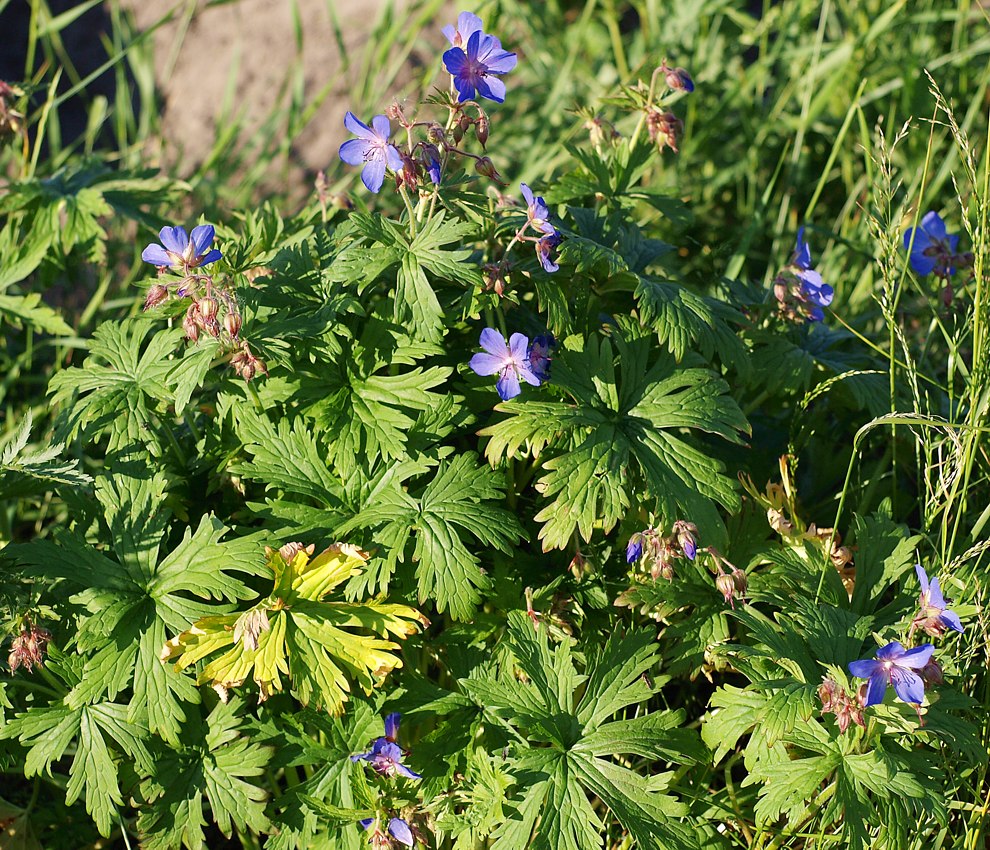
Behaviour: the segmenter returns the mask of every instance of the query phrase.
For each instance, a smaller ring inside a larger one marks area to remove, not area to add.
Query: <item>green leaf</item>
[[[554,363],[554,382],[572,397],[573,403],[506,402],[495,408],[511,415],[479,433],[491,438],[485,453],[492,464],[517,452],[526,442],[535,456],[549,446],[537,490],[552,500],[535,518],[544,524],[539,535],[545,550],[567,548],[575,531],[588,541],[596,527],[608,533],[623,517],[641,485],[657,503],[659,513],[668,518],[689,517],[708,539],[719,539],[725,531],[712,500],[732,511],[739,503],[733,482],[722,473],[722,465],[696,446],[686,432],[709,432],[736,443],[749,426],[735,402],[727,394],[728,386],[705,368],[680,366],[666,354],[650,365],[652,346],[629,324],[611,340],[600,338],[568,338]]]
[[[9,721],[0,730],[0,738],[16,738],[29,749],[23,770],[28,778],[39,775],[43,771],[50,773],[53,762],[65,755],[71,744],[75,742],[75,752],[69,770],[69,778],[66,788],[66,804],[70,805],[85,794],[85,807],[102,835],[108,837],[117,824],[117,808],[123,804],[116,760],[122,754],[135,762],[140,771],[151,772],[151,758],[143,742],[148,730],[128,722],[126,706],[104,702],[72,709],[67,707],[33,708]]]
[[[208,801],[214,820],[222,833],[230,839],[233,830],[262,832],[268,829],[269,823],[264,813],[267,791],[250,780],[262,775],[272,756],[272,748],[256,745],[244,735],[238,715],[241,702],[233,699],[229,704],[218,703],[207,718],[184,723],[182,745],[166,749],[156,757],[153,776],[142,783],[141,790],[147,805],[140,810],[138,829],[142,837],[142,846],[154,850],[173,850],[183,846],[192,850],[206,849],[204,799]]]
[[[57,543],[38,541],[13,548],[13,554],[37,575],[62,578],[83,588],[71,600],[83,609],[77,643],[83,652],[97,650],[86,657],[81,678],[66,698],[66,704],[75,709],[109,694],[112,698],[129,686],[134,690],[127,717],[176,744],[181,730],[182,703],[199,702],[199,694],[191,680],[160,664],[159,655],[168,633],[178,632],[195,618],[231,610],[230,602],[254,595],[235,573],[259,574],[263,572],[258,543],[248,537],[221,543],[228,529],[215,519],[204,516],[195,530],[187,528],[177,546],[162,558],[159,554],[168,523],[168,513],[161,508],[165,481],[159,476],[139,480],[118,474],[100,478],[97,491],[113,536],[116,562],[71,533],[57,534]]]
[[[175,364],[168,359],[182,336],[181,328],[159,331],[144,345],[150,326],[146,321],[130,320],[124,323],[104,322],[95,332],[89,356],[82,367],[70,367],[55,374],[49,384],[53,404],[66,405],[60,436],[73,437],[86,425],[95,433],[109,433],[112,449],[135,444],[148,444],[149,433],[153,433],[151,414],[175,398],[169,386],[169,376]]]
[[[375,491],[368,506],[338,528],[336,534],[343,535],[360,528],[375,530],[374,540],[383,547],[388,576],[400,562],[415,564],[419,600],[434,599],[440,613],[448,610],[454,618],[463,620],[471,617],[489,583],[480,568],[480,560],[464,541],[469,538],[506,553],[524,534],[516,516],[494,504],[504,499],[500,480],[493,472],[477,465],[477,456],[467,453],[441,463],[431,481],[416,495],[404,490],[395,478],[387,488]]]
[[[659,660],[656,643],[648,633],[612,634],[603,649],[588,651],[584,675],[577,671],[567,642],[551,647],[545,626],[535,631],[531,620],[523,612],[510,612],[506,639],[522,675],[511,672],[500,678],[481,672],[459,683],[484,710],[505,722],[520,743],[508,766],[518,792],[508,798],[514,809],[494,835],[496,848],[532,846],[549,849],[601,847],[604,824],[588,800],[590,794],[602,801],[625,829],[643,847],[696,847],[700,841],[692,829],[678,822],[687,810],[668,790],[671,774],[646,777],[607,759],[622,754],[680,762],[707,762],[708,752],[693,733],[678,727],[685,717],[682,712],[647,712],[632,720],[607,720],[627,705],[640,705],[653,690],[642,681],[642,675]]]
[[[17,429],[0,444],[0,500],[20,498],[42,494],[59,486],[76,487],[86,487],[92,483],[92,479],[78,469],[78,463],[74,461],[67,462],[58,460],[63,448],[57,444],[51,445],[37,452],[26,452],[33,420],[32,412],[28,409]]]

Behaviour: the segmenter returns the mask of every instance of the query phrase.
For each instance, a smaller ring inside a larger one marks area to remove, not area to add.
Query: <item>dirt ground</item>
[[[138,29],[151,28],[172,10],[172,18],[153,32],[156,86],[163,104],[162,119],[164,146],[160,152],[150,152],[161,166],[177,176],[188,175],[213,147],[225,98],[233,76],[233,112],[243,112],[247,122],[260,122],[270,114],[298,52],[292,8],[297,8],[301,22],[304,101],[310,102],[341,69],[341,54],[330,22],[336,17],[348,52],[361,50],[387,1],[404,8],[406,0],[137,0],[111,0],[86,12],[63,35],[66,49],[82,75],[98,67],[108,55],[101,39],[111,33],[109,5],[112,1],[131,14]],[[350,107],[348,80],[340,78],[295,143],[292,153],[294,178],[309,183],[316,171],[331,165],[345,133],[341,122]],[[11,0],[0,13],[0,79],[22,80],[31,4],[26,0]],[[63,139],[81,134],[86,126],[83,103],[75,115],[68,103],[63,122]],[[87,95],[102,94],[113,103],[114,73],[107,72],[88,88]],[[81,4],[81,0],[47,0],[54,16]],[[437,31],[438,46],[444,41]]]

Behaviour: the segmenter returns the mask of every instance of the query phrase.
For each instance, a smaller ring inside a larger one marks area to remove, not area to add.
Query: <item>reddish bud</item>
[[[29,672],[33,671],[35,665],[41,666],[43,662],[43,655],[51,638],[51,634],[45,629],[36,626],[25,618],[22,630],[18,636],[13,639],[8,661],[12,673],[22,666]]]
[[[485,148],[489,136],[490,124],[487,114],[482,112],[481,116],[476,120],[476,135],[483,148]]]
[[[160,284],[153,284],[148,290],[143,309],[148,310],[154,308],[168,298],[168,291],[166,287]]]
[[[491,179],[501,185],[506,185],[496,170],[492,161],[489,157],[483,156],[478,159],[475,164],[475,169],[478,173]]]

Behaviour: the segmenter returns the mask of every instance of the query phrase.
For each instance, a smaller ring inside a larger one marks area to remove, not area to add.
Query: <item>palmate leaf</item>
[[[409,326],[419,338],[436,343],[443,335],[443,309],[427,273],[440,280],[455,282],[460,286],[482,284],[482,278],[475,264],[466,261],[472,251],[462,248],[446,249],[446,245],[459,244],[475,229],[470,223],[447,220],[442,210],[423,224],[415,237],[410,240],[405,228],[379,215],[354,214],[350,218],[356,230],[376,244],[370,248],[360,245],[346,247],[334,264],[333,274],[336,278],[372,280],[397,264],[393,305],[393,319],[397,324]]]
[[[193,619],[218,611],[231,610],[228,602],[253,595],[235,573],[259,574],[263,571],[257,542],[247,537],[221,543],[228,529],[212,517],[203,517],[195,529],[187,528],[177,546],[162,558],[159,553],[170,518],[164,504],[165,480],[159,476],[139,480],[119,474],[100,478],[96,492],[103,506],[114,544],[112,553],[99,551],[71,532],[58,532],[55,543],[43,540],[12,548],[16,557],[36,575],[62,579],[81,588],[71,599],[83,609],[76,645],[86,655],[81,678],[66,698],[66,705],[75,709],[109,694],[111,699],[129,687],[133,689],[128,716],[132,722],[141,722],[170,742],[177,743],[183,715],[182,702],[199,702],[199,694],[191,680],[161,666],[157,656],[168,634],[181,630]]]
[[[535,517],[544,524],[540,534],[544,549],[566,548],[575,530],[587,541],[598,526],[608,533],[626,513],[633,494],[643,487],[666,519],[688,517],[700,527],[705,538],[718,540],[724,532],[714,501],[732,511],[738,504],[738,495],[719,462],[710,458],[685,434],[685,430],[705,431],[736,443],[749,426],[737,405],[727,394],[728,387],[709,370],[692,363],[680,366],[664,352],[651,364],[652,345],[637,326],[623,322],[623,329],[610,339],[569,337],[554,362],[554,382],[570,395],[573,403],[505,402],[495,408],[511,415],[479,433],[491,438],[485,453],[492,464],[515,454],[527,442],[535,455],[549,446],[537,490],[553,501]]]
[[[610,759],[623,753],[677,764],[705,762],[708,752],[694,733],[678,728],[684,719],[684,712],[650,712],[631,719],[608,720],[628,705],[642,705],[655,691],[642,677],[659,660],[653,633],[611,634],[604,646],[588,651],[584,674],[578,673],[568,644],[551,647],[545,627],[536,632],[531,621],[521,611],[509,614],[507,642],[523,676],[506,676],[499,679],[481,675],[460,681],[461,686],[485,711],[507,725],[521,744],[507,764],[515,783],[511,813],[494,834],[496,850],[525,847],[547,850],[584,850],[602,845],[603,822],[588,795],[599,798],[641,847],[699,847],[699,836],[682,821],[687,809],[667,791],[673,775],[664,773],[646,777]]]
[[[490,583],[480,568],[479,557],[464,542],[468,536],[484,545],[507,553],[525,534],[514,514],[494,504],[502,501],[503,494],[498,477],[486,468],[478,466],[476,456],[469,453],[442,462],[432,479],[420,492],[402,488],[402,479],[393,477],[388,486],[375,490],[361,512],[336,529],[340,536],[361,528],[375,530],[375,542],[384,548],[382,556],[386,562],[386,577],[401,563],[415,564],[419,600],[434,599],[440,612],[448,611],[456,619],[464,620],[471,617]]]
[[[729,323],[740,317],[727,305],[717,300],[703,297],[674,282],[659,280],[645,276],[638,276],[635,296],[643,322],[655,330],[661,343],[667,347],[679,362],[690,350],[698,351],[709,361],[715,352],[724,364],[748,373],[748,358],[745,347]]]
[[[58,460],[63,448],[59,445],[51,445],[38,452],[26,452],[33,419],[29,409],[19,426],[0,448],[0,500],[42,494],[58,486],[83,487],[92,483],[91,477],[79,471],[77,462]]]
[[[141,792],[147,805],[140,810],[138,830],[142,837],[142,846],[151,850],[173,850],[182,846],[195,850],[205,848],[204,796],[221,831],[229,838],[233,830],[261,832],[269,826],[264,810],[267,792],[249,780],[261,775],[271,759],[272,749],[252,742],[244,735],[238,713],[242,703],[235,699],[228,704],[218,703],[207,718],[184,723],[181,744],[156,754],[153,776],[142,783]]]
[[[354,547],[337,542],[312,559],[308,550],[299,549],[287,564],[278,551],[269,550],[268,565],[276,579],[271,595],[243,613],[200,618],[192,627],[166,643],[161,654],[162,662],[173,661],[177,672],[220,651],[227,650],[204,666],[198,680],[224,690],[239,686],[250,677],[259,687],[262,699],[283,689],[283,674],[290,680],[293,692],[303,705],[313,704],[338,714],[342,712],[353,679],[369,694],[402,661],[391,652],[399,646],[388,637],[404,638],[415,632],[416,624],[426,622],[415,609],[400,605],[374,603],[355,604],[323,601],[328,593],[357,572],[368,556]]]
[[[53,762],[63,757],[74,743],[75,751],[69,770],[69,779],[66,789],[66,804],[70,805],[85,794],[86,809],[95,822],[101,834],[108,837],[117,822],[117,809],[123,802],[118,776],[117,762],[123,755],[135,763],[139,771],[149,773],[152,768],[152,761],[142,739],[147,737],[147,729],[128,720],[128,708],[109,701],[75,707],[59,706],[29,709],[0,727],[0,738],[17,739],[28,749],[24,770],[28,778],[39,775],[42,771],[50,773]]]

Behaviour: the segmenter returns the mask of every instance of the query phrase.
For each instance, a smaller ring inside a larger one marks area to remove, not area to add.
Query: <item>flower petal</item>
[[[387,145],[385,148],[386,161],[389,168],[394,172],[398,172],[402,170],[403,166],[403,160],[397,148],[392,145]]]
[[[520,190],[528,206],[532,206],[534,203],[534,197],[533,193],[528,185],[524,183],[520,183]]]
[[[359,823],[364,829],[368,829],[374,821],[374,818],[366,818],[361,820],[360,818]]]
[[[498,373],[506,366],[506,362],[505,358],[486,353],[478,353],[473,356],[469,362],[469,366],[478,376],[489,376]]]
[[[526,361],[527,357],[527,352],[529,345],[529,341],[526,335],[519,333],[514,333],[510,336],[509,343],[510,356],[516,364],[520,364]]]
[[[454,47],[443,53],[442,60],[447,71],[452,75],[456,77],[459,71],[463,69],[467,61],[466,55],[462,49],[458,47]]]
[[[511,366],[507,366],[503,371],[501,376],[496,383],[496,388],[500,398],[504,401],[509,400],[519,395],[521,391],[518,374],[515,368]]]
[[[964,629],[958,614],[950,610],[943,610],[939,616],[939,620],[945,627],[960,633],[963,633]]]
[[[391,133],[391,128],[389,120],[384,114],[373,116],[372,122],[372,126],[375,133],[381,140],[387,140]]]
[[[491,354],[502,358],[503,366],[510,356],[509,349],[503,336],[496,330],[492,328],[486,328],[481,332],[480,339],[480,344],[483,349]]]
[[[860,678],[869,678],[881,665],[877,661],[870,659],[849,662],[848,669],[851,675]]]
[[[360,165],[364,163],[365,159],[365,154],[369,147],[368,142],[362,139],[352,139],[343,143],[340,147],[339,152],[339,156],[342,161],[351,165]]]
[[[385,738],[393,740],[397,739],[399,726],[401,718],[401,714],[397,712],[393,712],[386,716],[384,722]]]
[[[938,240],[943,240],[947,237],[946,225],[936,211],[929,211],[921,220],[920,227],[931,239]]]
[[[891,680],[898,698],[907,703],[920,704],[924,698],[924,684],[920,676],[910,670],[895,667],[891,669]]]
[[[916,241],[915,248],[910,255],[910,262],[911,266],[916,273],[922,276],[926,276],[934,271],[938,262],[935,258],[927,255],[923,253],[923,249],[919,250],[919,247]]]
[[[920,584],[922,593],[927,593],[929,590],[929,580],[926,572],[920,563],[915,566],[917,576]]]
[[[866,695],[864,702],[864,706],[876,705],[882,703],[885,695],[888,682],[886,675],[881,666],[869,677]]]
[[[946,602],[940,588],[939,579],[936,577],[931,580],[929,587],[928,600],[933,607],[941,609],[946,609]]]
[[[479,94],[484,97],[498,103],[504,102],[506,91],[505,85],[497,76],[487,75],[482,75],[476,81],[476,86]]]
[[[204,224],[193,228],[191,232],[190,237],[195,249],[195,256],[199,257],[205,254],[215,238],[215,229],[212,225]]]
[[[455,36],[457,32],[454,26],[450,25],[446,25],[440,29],[442,33],[447,39],[451,45],[455,45]]]
[[[510,52],[502,51],[501,46],[496,43],[496,49],[490,51],[486,54],[483,49],[482,56],[479,57],[486,67],[488,72],[494,74],[503,74],[511,71],[517,66],[517,54]]]
[[[899,659],[905,654],[905,650],[902,644],[897,641],[893,641],[876,651],[876,657],[880,662],[891,661],[897,661],[899,664]]]
[[[453,76],[454,86],[458,93],[458,101],[463,102],[473,100],[475,96],[475,85],[477,81],[476,76],[469,71],[463,69]]]
[[[895,663],[897,667],[919,669],[925,666],[931,658],[935,647],[931,644],[924,644],[905,652],[902,656],[897,659]]]
[[[397,762],[394,767],[398,773],[408,778],[421,779],[421,775],[413,771],[404,765]]]
[[[167,267],[172,265],[173,260],[163,247],[160,245],[152,243],[147,246],[141,254],[142,260],[160,267],[164,266]]]
[[[401,818],[392,818],[389,823],[388,827],[388,831],[397,841],[409,847],[413,846],[414,840],[411,830],[407,823]]]
[[[385,171],[386,166],[384,158],[369,160],[362,171],[362,180],[367,189],[373,193],[379,192],[384,181]]]
[[[539,378],[531,369],[527,364],[524,364],[519,367],[519,374],[522,379],[532,386],[538,386],[542,383]]]
[[[375,141],[375,134],[370,128],[358,119],[352,112],[348,111],[345,115],[344,120],[345,129],[362,139],[369,141]]]
[[[799,268],[807,270],[811,267],[811,259],[810,248],[808,244],[804,239],[804,233],[805,229],[803,225],[797,232],[796,244],[792,259],[792,263]]]
[[[201,258],[199,264],[201,266],[205,266],[222,258],[222,253],[217,249],[212,249]]]
[[[457,32],[461,35],[462,41],[466,42],[474,32],[483,30],[483,22],[481,18],[475,14],[466,11],[459,14],[457,22]]]
[[[189,238],[184,228],[180,226],[175,227],[163,227],[159,233],[159,237],[163,246],[168,250],[180,255],[184,253],[189,242]]]

